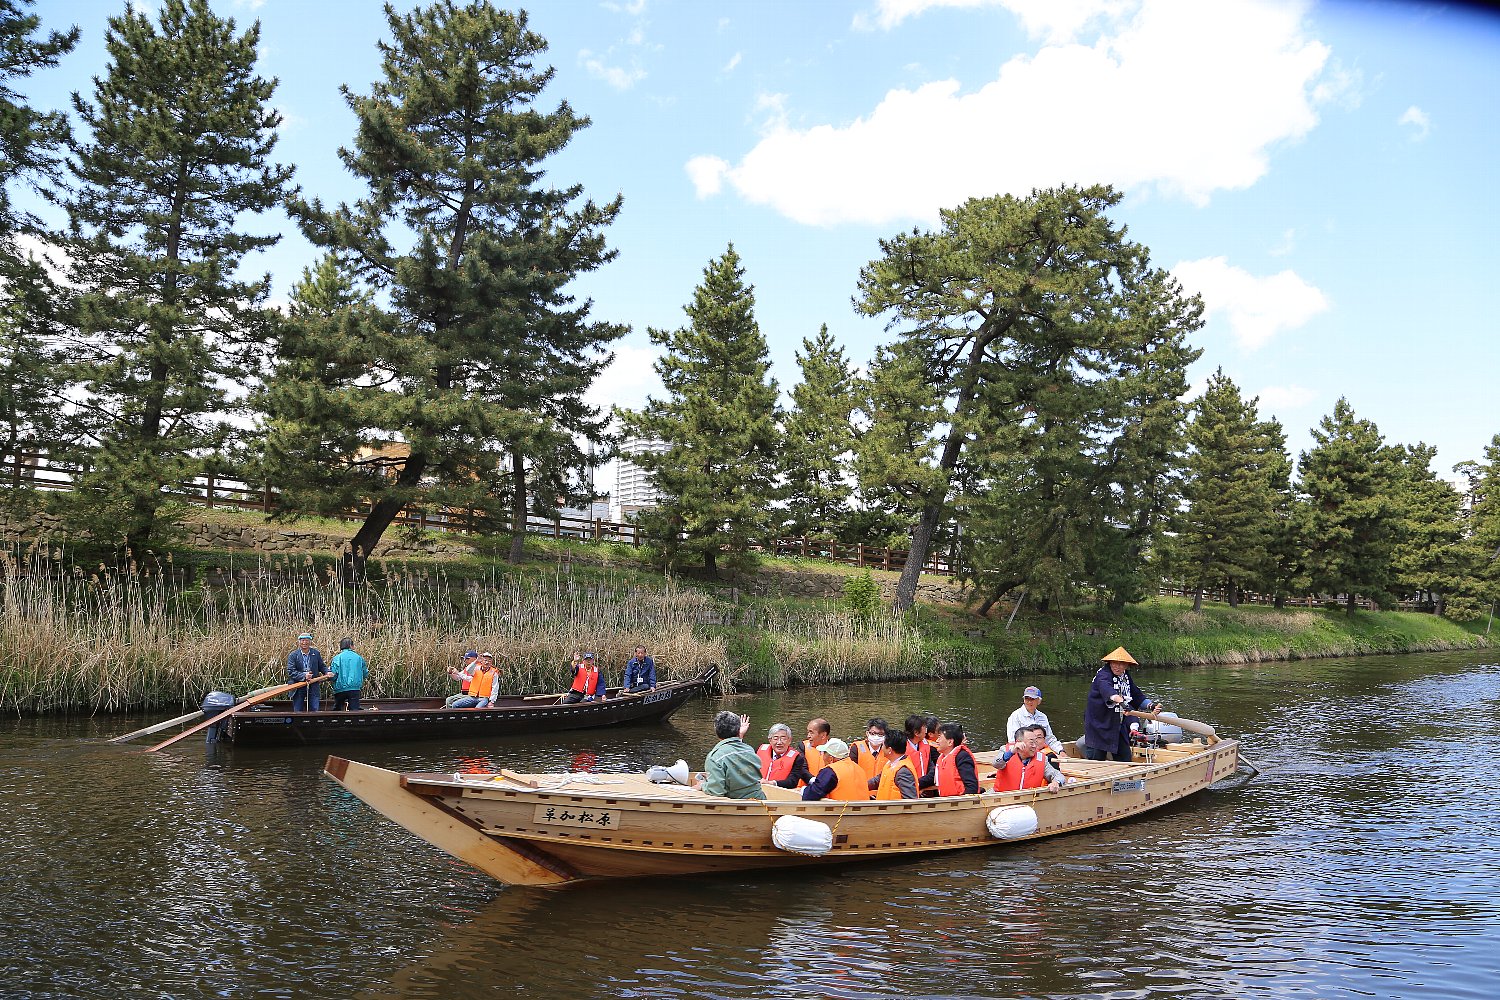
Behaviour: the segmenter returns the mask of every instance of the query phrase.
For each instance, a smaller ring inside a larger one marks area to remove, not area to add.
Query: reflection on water
[[[24,997],[206,996],[460,998],[500,995],[567,997],[873,997],[1152,996],[1493,997],[1500,922],[1493,874],[1500,865],[1500,794],[1469,770],[1500,755],[1500,668],[1451,654],[1143,673],[1144,688],[1176,709],[1238,735],[1266,773],[1250,785],[1222,786],[1141,820],[1040,842],[827,870],[610,883],[557,891],[504,888],[389,825],[318,774],[324,752],[211,748],[191,740],[155,756],[101,744],[99,737],[134,727],[133,720],[12,720],[0,728],[0,835],[7,877],[0,884],[7,926],[0,954],[0,995]],[[840,734],[856,731],[868,717],[926,710],[962,722],[992,747],[1023,683],[953,682],[755,695],[692,704],[668,726],[456,745],[420,744],[338,750],[398,770],[557,769],[590,752],[607,771],[684,758],[699,766],[715,710],[748,711],[756,731],[825,714]],[[1077,731],[1086,682],[1044,677],[1045,708],[1064,737]]]

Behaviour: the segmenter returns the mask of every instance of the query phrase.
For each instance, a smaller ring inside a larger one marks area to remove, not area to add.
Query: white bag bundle
[[[821,822],[794,815],[786,815],[777,819],[773,825],[772,836],[773,844],[779,849],[794,853],[817,857],[824,855],[832,848],[833,836],[831,827]]]
[[[1039,822],[1035,811],[1031,806],[1014,805],[995,807],[987,816],[986,825],[990,834],[998,839],[1007,840],[1026,836],[1036,832]]]

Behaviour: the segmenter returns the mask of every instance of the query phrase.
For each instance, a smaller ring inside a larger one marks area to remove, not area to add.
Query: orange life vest
[[[877,791],[874,797],[878,800],[899,800],[903,798],[896,782],[896,772],[903,767],[913,774],[914,785],[917,778],[909,758],[903,756],[887,766],[881,774]]]
[[[570,689],[586,696],[598,693],[600,674],[597,665],[580,664],[575,670],[575,676]]]
[[[810,772],[815,776],[823,767],[828,765],[831,761],[817,748],[812,746],[810,741],[804,741],[802,748]]]
[[[867,780],[875,777],[880,773],[881,761],[878,751],[871,751],[867,740],[857,740],[851,747],[851,759],[854,759],[853,748],[858,748],[859,757],[855,762],[865,773]]]
[[[926,774],[933,750],[932,746],[924,741],[913,740],[908,741],[906,756],[911,761],[914,773],[919,780]]]
[[[762,779],[780,781],[789,777],[795,759],[796,751],[790,748],[781,757],[773,759],[772,751],[768,743],[758,747],[757,754],[761,760]]]
[[[847,758],[830,760],[827,765],[832,769],[837,777],[837,783],[834,789],[825,797],[830,800],[851,801],[869,801],[870,795],[866,777],[862,768],[855,762]]]
[[[486,670],[481,668],[471,679],[469,683],[469,696],[477,698],[490,698],[494,689],[497,673],[494,669]]]
[[[957,766],[957,755],[961,752],[968,755],[973,763],[973,755],[966,744],[959,744],[951,750],[939,757],[936,767],[936,783],[938,796],[952,796],[966,794]]]
[[[1013,754],[1000,769],[996,771],[994,788],[996,792],[1021,790],[1029,787],[1034,788],[1045,786],[1047,782],[1045,775],[1046,765],[1044,757],[1039,753],[1023,765],[1020,756]]]

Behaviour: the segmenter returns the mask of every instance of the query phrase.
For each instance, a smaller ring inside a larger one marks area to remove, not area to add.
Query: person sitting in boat
[[[938,752],[938,759],[935,768],[937,795],[942,796],[952,796],[978,793],[980,789],[974,755],[965,742],[965,735],[961,725],[955,722],[948,722],[939,726],[936,744]]]
[[[821,749],[831,738],[831,726],[827,720],[822,718],[816,718],[809,721],[806,730],[807,738],[801,746],[810,772],[816,775],[828,762]]]
[[[1103,658],[1105,665],[1099,669],[1091,685],[1087,700],[1084,723],[1083,752],[1086,759],[1103,761],[1112,757],[1118,761],[1130,762],[1132,758],[1128,727],[1124,724],[1125,712],[1139,710],[1159,713],[1162,705],[1145,696],[1135,684],[1128,671],[1129,667],[1138,665],[1123,646]]]
[[[477,670],[479,654],[476,650],[470,649],[464,653],[460,665],[456,667],[449,667],[447,671],[449,677],[460,683],[460,692],[447,698],[445,702],[445,707],[454,707],[456,702],[468,696],[471,679]]]
[[[890,732],[881,751],[883,770],[868,782],[876,800],[917,799],[919,794],[916,775],[911,760],[907,754],[908,742],[903,732]]]
[[[931,795],[935,795],[935,767],[937,756],[935,749],[928,740],[927,716],[920,714],[912,714],[907,717],[904,726],[907,757],[911,760],[918,784],[919,791]]]
[[[478,655],[477,667],[469,683],[468,694],[454,701],[450,707],[461,709],[470,708],[488,708],[498,695],[498,673],[495,667],[493,653],[486,651]]]
[[[1055,792],[1067,782],[1065,776],[1053,766],[1042,751],[1046,744],[1046,732],[1041,725],[1029,725],[1018,731],[1014,740],[997,758],[994,791],[1001,792],[1047,787],[1049,791]]]
[[[827,762],[802,791],[802,798],[808,802],[826,799],[840,801],[867,801],[871,797],[865,773],[859,765],[849,759],[849,746],[845,741],[835,738],[830,738],[820,746],[820,752]]]
[[[708,794],[734,799],[765,799],[766,795],[761,785],[761,770],[760,759],[743,737],[749,728],[749,718],[729,711],[720,711],[715,718],[715,734],[719,741],[709,752],[705,760],[704,771],[695,782],[695,787]]]
[[[1027,686],[1023,692],[1023,704],[1010,715],[1006,725],[1006,734],[1011,741],[1017,740],[1019,731],[1029,726],[1038,725],[1043,727],[1045,735],[1045,745],[1041,751],[1060,757],[1064,754],[1063,744],[1054,734],[1047,716],[1040,708],[1042,693],[1037,686]]]
[[[312,646],[313,635],[305,632],[298,636],[297,647],[289,653],[287,661],[287,683],[294,684],[328,676],[320,651]],[[320,684],[311,684],[291,692],[292,712],[320,711]]]
[[[570,689],[560,701],[564,704],[574,704],[585,701],[593,701],[604,697],[605,687],[603,676],[596,663],[595,653],[585,652],[573,668],[573,676]]]
[[[777,723],[768,730],[768,743],[758,748],[757,753],[761,763],[761,778],[764,783],[774,784],[784,788],[796,788],[810,782],[813,777],[807,766],[805,756],[798,750],[792,747],[792,736],[790,728],[782,723]]]
[[[880,755],[885,744],[889,727],[885,719],[876,717],[869,719],[866,726],[865,738],[850,744],[850,759],[860,766],[868,779],[877,779],[884,765]]]
[[[354,650],[352,637],[345,637],[340,640],[340,650],[327,665],[333,679],[332,685],[335,701],[335,711],[361,711],[361,692],[367,676],[367,664],[363,657]]]
[[[656,667],[653,658],[647,654],[646,647],[638,645],[631,660],[627,664],[621,693],[637,693],[655,690],[657,686]]]

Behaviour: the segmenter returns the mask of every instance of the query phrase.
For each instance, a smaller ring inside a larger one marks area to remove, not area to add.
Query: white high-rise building
[[[628,520],[632,515],[640,510],[658,505],[662,497],[646,472],[630,460],[630,456],[645,453],[663,454],[669,447],[665,442],[653,439],[631,438],[621,443],[616,472],[616,488],[611,499],[618,520]]]

